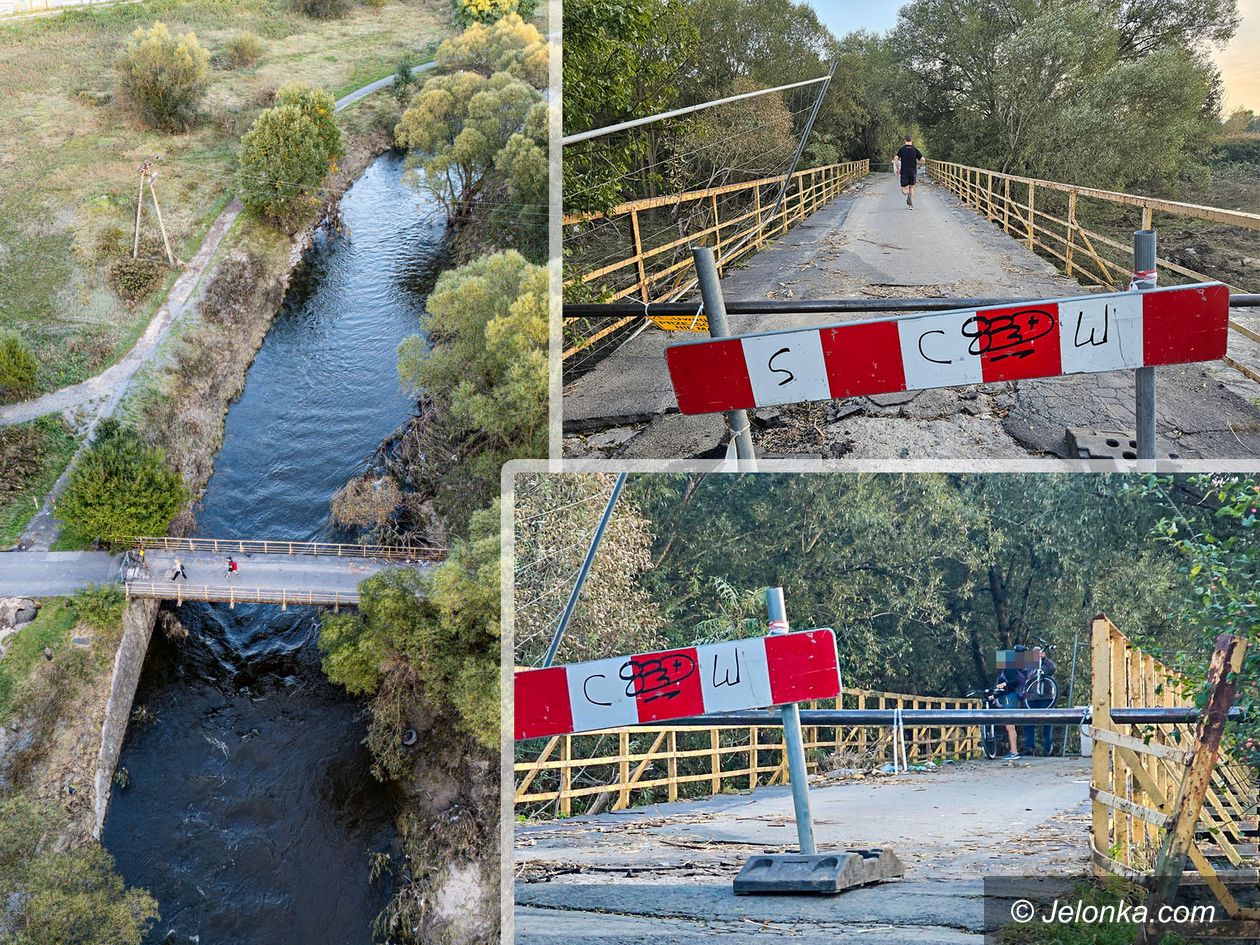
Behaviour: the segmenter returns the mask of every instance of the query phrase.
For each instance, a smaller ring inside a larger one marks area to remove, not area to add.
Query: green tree
[[[446,72],[470,71],[479,73],[488,78],[497,73],[507,73],[539,89],[546,89],[549,78],[549,46],[537,28],[514,13],[488,24],[476,22],[459,35],[443,41],[435,56],[440,69]]]
[[[281,106],[295,106],[315,125],[325,159],[330,173],[335,170],[335,162],[345,155],[341,130],[337,124],[335,98],[324,89],[302,83],[289,83],[282,87],[277,94],[276,105]]]
[[[21,895],[9,899],[7,924],[17,929],[8,940],[17,945],[140,945],[158,916],[156,901],[141,888],[126,888],[122,877],[115,871],[113,858],[96,841],[67,851],[54,850],[54,842],[64,824],[64,816],[53,808],[13,794],[0,799],[0,890]]]
[[[0,330],[0,398],[15,398],[26,394],[34,389],[38,372],[39,364],[34,354],[24,340],[16,332]]]
[[[399,144],[416,152],[424,171],[423,182],[444,205],[453,221],[467,221],[483,190],[496,159],[513,135],[521,131],[541,93],[529,84],[503,72],[488,78],[475,72],[465,71],[429,79],[404,113],[394,132]]]
[[[191,31],[178,37],[172,35],[165,24],[159,21],[148,29],[138,28],[115,63],[119,97],[130,104],[144,124],[167,131],[184,131],[194,123],[198,108],[208,86],[210,56]]]
[[[240,147],[238,177],[241,198],[245,206],[282,227],[292,231],[317,204],[333,158],[328,151],[328,132],[324,123],[308,114],[302,105],[285,103],[263,111],[243,138]]]
[[[1149,476],[1139,487],[1142,493],[1153,498],[1167,514],[1152,529],[1156,538],[1176,552],[1179,570],[1185,575],[1189,591],[1180,599],[1172,616],[1191,630],[1197,646],[1157,654],[1188,677],[1201,707],[1207,699],[1206,673],[1208,656],[1216,637],[1224,632],[1240,636],[1249,642],[1243,670],[1235,680],[1238,688],[1235,704],[1243,707],[1248,720],[1235,724],[1236,747],[1251,765],[1260,767],[1260,722],[1256,710],[1260,703],[1260,543],[1255,539],[1260,518],[1260,479],[1253,475],[1204,475],[1185,478]]]
[[[537,5],[537,0],[451,0],[457,18],[462,25],[492,23],[502,18],[518,15],[531,16]]]
[[[548,305],[548,274],[546,268],[531,264],[516,250],[489,255],[442,275],[428,298],[420,335],[409,336],[398,347],[398,371],[405,388],[424,391],[441,405],[445,425],[463,445],[465,455],[446,474],[439,507],[459,523],[465,520],[469,509],[484,505],[497,491],[500,466],[510,458],[544,455],[546,448]]]
[[[358,694],[376,694],[381,702],[410,691],[435,712],[452,715],[484,748],[495,749],[499,736],[499,514],[497,505],[473,515],[469,537],[453,544],[446,561],[427,574],[404,568],[391,569],[361,582],[358,613],[325,616],[319,639],[325,672],[331,680]],[[389,721],[399,714],[386,705],[374,705],[374,717],[387,727],[370,738],[384,744],[397,738]],[[415,690],[399,686],[397,680],[413,676],[419,683]],[[382,686],[389,679],[393,686],[387,693]],[[397,775],[399,768],[387,764],[386,769]]]
[[[173,518],[190,497],[182,479],[168,464],[164,454],[159,448],[146,446],[137,434],[112,420],[102,422],[95,438],[72,470],[65,492],[56,505],[56,513],[66,526],[84,540],[124,541],[134,536],[165,534]]]

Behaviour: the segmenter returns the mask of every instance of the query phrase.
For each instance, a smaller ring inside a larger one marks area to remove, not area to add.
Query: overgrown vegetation
[[[0,331],[0,402],[19,399],[35,388],[38,370],[38,362],[29,345],[13,331]]]
[[[173,518],[190,498],[181,476],[171,468],[162,450],[147,445],[137,432],[111,419],[101,421],[96,435],[71,473],[66,489],[56,506],[57,514],[65,524],[66,532],[81,542],[99,541],[108,544],[127,541],[134,536],[165,534]]]
[[[210,56],[191,31],[178,37],[171,34],[165,23],[158,21],[148,29],[137,29],[128,45],[116,62],[118,96],[133,108],[138,118],[149,127],[172,132],[185,131],[195,123],[201,103],[208,87]]]
[[[17,541],[26,525],[38,510],[43,499],[74,454],[78,441],[60,415],[52,415],[26,423],[0,426],[0,549]]]
[[[0,798],[0,888],[9,893],[7,922],[13,929],[6,941],[19,945],[139,945],[158,917],[157,902],[144,889],[127,888],[109,853],[95,840],[63,850],[55,842],[66,821],[64,813],[51,804],[34,801],[17,794]]]
[[[266,48],[262,40],[254,33],[246,31],[234,35],[227,40],[222,51],[222,57],[226,65],[235,68],[243,68],[251,66],[257,63],[264,53]]]
[[[514,14],[524,17],[530,17],[538,6],[537,0],[451,0],[455,14],[462,25],[467,26],[479,23],[493,23]]]

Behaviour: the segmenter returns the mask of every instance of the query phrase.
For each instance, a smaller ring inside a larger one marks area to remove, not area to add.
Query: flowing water
[[[392,849],[394,801],[371,774],[361,704],[322,677],[316,640],[317,614],[309,609],[188,604],[177,614],[190,636],[176,645],[155,634],[135,702],[152,721],[132,721],[121,758],[130,785],[115,791],[103,838],[129,884],[145,886],[157,899],[162,916],[149,941],[212,945],[369,945],[371,921],[389,898],[387,884],[370,882],[369,852]],[[445,226],[434,205],[403,182],[403,159],[392,152],[377,159],[342,199],[342,231],[321,230],[248,374],[243,394],[228,412],[224,441],[198,517],[198,534],[213,537],[321,539],[335,534],[328,512],[331,493],[360,470],[379,442],[407,418],[413,403],[399,390],[393,355],[400,339],[414,331],[427,293],[446,259]]]

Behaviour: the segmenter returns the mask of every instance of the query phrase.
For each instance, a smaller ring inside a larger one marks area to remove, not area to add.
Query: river
[[[316,640],[319,615],[311,609],[190,604],[178,609],[189,638],[173,644],[155,632],[135,703],[152,721],[132,721],[119,764],[130,784],[115,790],[103,838],[128,883],[149,888],[162,915],[148,941],[208,945],[370,945],[372,922],[391,894],[387,883],[369,881],[369,853],[394,849],[393,798],[370,773],[362,705],[322,676]],[[432,201],[403,182],[403,157],[388,152],[371,165],[341,200],[342,231],[321,228],[247,376],[243,394],[228,412],[223,444],[198,515],[198,534],[205,536],[308,539],[334,536],[328,500],[413,408],[399,387],[393,358],[399,340],[416,331],[427,292],[446,261],[446,229]]]

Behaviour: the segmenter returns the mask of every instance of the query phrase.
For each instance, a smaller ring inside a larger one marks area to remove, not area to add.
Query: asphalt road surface
[[[727,300],[928,297],[1050,298],[1084,294],[1084,289],[931,181],[919,186],[914,209],[908,209],[892,175],[875,173],[721,279]],[[877,396],[755,411],[754,434],[760,455],[810,455],[825,458],[1026,458],[1030,455],[1069,457],[1066,430],[1127,431],[1134,429],[1134,372],[1125,371]],[[699,335],[648,329],[565,388],[566,455],[666,458],[715,455],[726,436],[723,415],[680,416],[663,359],[666,345]],[[1260,456],[1260,387],[1222,363],[1158,367],[1158,455],[1181,458],[1232,458]],[[868,313],[844,316],[792,315],[731,317],[736,334],[872,318]],[[1260,346],[1231,331],[1229,353],[1244,363],[1260,364]],[[651,422],[620,419],[654,413]]]
[[[984,918],[983,877],[1082,876],[1088,863],[1089,759],[1069,757],[1008,762],[975,761],[945,766],[935,771],[839,783],[817,778],[810,794],[818,849],[889,847],[906,863],[903,881],[849,890],[837,896],[733,896],[731,882],[749,855],[795,850],[796,837],[790,792],[785,788],[764,788],[748,794],[662,805],[597,816],[516,827],[516,943],[530,945],[561,941],[599,945],[629,945],[646,941],[679,945],[715,941],[745,945],[755,935],[781,935],[795,943],[854,942],[979,945],[992,921]]]
[[[189,553],[177,555],[165,552],[148,551],[147,556],[149,579],[132,575],[132,581],[170,582],[174,559],[180,557],[188,579],[179,581],[192,589],[194,585],[235,586],[243,592],[252,590],[302,592],[310,590],[354,595],[359,582],[383,570],[400,566],[395,562],[347,557],[273,554],[233,555],[240,569],[231,579],[226,576],[226,554]],[[70,594],[89,585],[119,581],[121,572],[121,557],[102,552],[0,552],[0,596],[24,596],[37,598]]]

